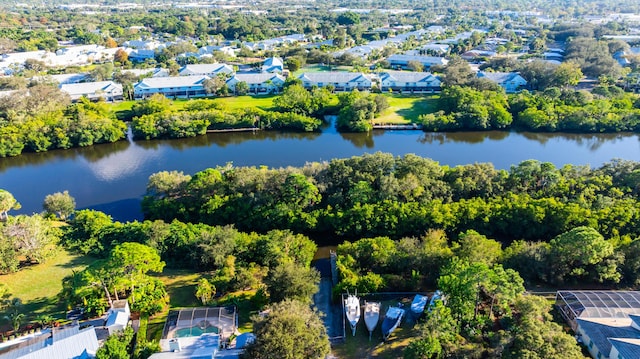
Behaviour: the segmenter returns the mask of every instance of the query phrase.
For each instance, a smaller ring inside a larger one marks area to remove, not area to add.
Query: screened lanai
[[[236,316],[235,307],[200,307],[198,308],[189,308],[172,311],[168,314],[163,331],[163,339],[167,339],[185,337],[197,337],[203,334],[218,334],[224,339],[228,338],[235,332],[236,326]]]
[[[640,291],[558,291],[556,295],[556,306],[560,311],[563,316],[570,324],[574,330],[577,329],[576,318],[625,318],[632,314],[640,314]]]

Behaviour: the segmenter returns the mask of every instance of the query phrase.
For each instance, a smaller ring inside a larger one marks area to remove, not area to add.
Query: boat
[[[433,307],[435,307],[437,299],[438,300],[444,300],[442,291],[438,290],[436,290],[436,291],[429,302],[428,309],[429,313],[431,311]]]
[[[384,319],[382,323],[382,329],[383,339],[386,340],[389,336],[400,324],[405,313],[404,309],[398,306],[399,307],[389,307],[385,315]]]
[[[371,336],[377,325],[379,320],[380,310],[380,302],[369,302],[365,301],[364,316],[364,320],[367,328],[369,332],[369,340],[371,340]]]
[[[361,312],[359,298],[355,295],[348,295],[345,301],[345,314],[352,330],[353,337],[354,335],[355,337],[356,327],[361,315]]]
[[[423,313],[428,301],[428,296],[420,295],[421,294],[416,294],[411,304],[411,312],[414,317],[417,318]]]

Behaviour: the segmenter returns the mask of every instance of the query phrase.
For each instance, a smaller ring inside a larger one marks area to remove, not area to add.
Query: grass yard
[[[0,276],[0,283],[7,285],[13,297],[20,298],[24,305],[22,312],[26,315],[27,321],[32,320],[42,314],[50,315],[56,318],[65,319],[66,309],[65,304],[58,301],[58,295],[62,289],[62,279],[74,271],[82,270],[93,261],[93,258],[80,255],[72,254],[64,250],[60,250],[56,255],[45,263],[24,268],[19,272]]]
[[[344,343],[332,346],[332,354],[341,359],[380,358],[389,359],[394,358],[402,358],[404,348],[409,344],[410,340],[417,335],[417,331],[413,329],[413,323],[404,318],[400,327],[393,332],[386,342],[382,340],[381,325],[381,320],[372,334],[371,340],[369,340],[369,334],[362,317],[358,324],[355,337],[351,335],[351,331],[347,323],[347,336]],[[386,312],[386,307],[382,307]]]
[[[373,124],[409,124],[418,122],[418,117],[422,114],[434,112],[437,108],[439,96],[411,95],[405,95],[385,94],[389,103],[389,108],[379,117],[373,120]]]
[[[224,104],[227,108],[231,110],[254,107],[255,108],[259,108],[263,110],[270,110],[273,106],[273,100],[277,97],[274,95],[262,95],[260,96],[233,96],[229,97],[217,98],[214,101]]]

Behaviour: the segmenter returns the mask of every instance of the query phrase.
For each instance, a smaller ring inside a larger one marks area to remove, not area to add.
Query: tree
[[[360,22],[360,18],[359,14],[356,13],[351,11],[346,11],[339,15],[337,19],[337,23],[340,25],[350,25],[359,24]]]
[[[54,252],[61,235],[59,228],[54,227],[51,223],[40,215],[36,214],[30,216],[21,215],[10,218],[1,230],[5,238],[9,238],[13,242],[18,254],[24,256],[28,262],[42,263],[51,256]]]
[[[25,317],[25,313],[21,313],[23,306],[22,301],[18,298],[13,298],[7,302],[4,306],[6,315],[3,317],[10,322],[15,335],[20,328],[20,326],[23,321]]]
[[[576,340],[573,336],[565,332],[561,326],[554,322],[550,313],[550,305],[545,298],[533,295],[521,295],[514,304],[514,309],[519,315],[515,316],[512,342],[504,349],[503,357],[507,359],[525,358],[538,359],[548,358],[553,359],[573,359],[584,358],[581,352],[581,348],[577,345]]]
[[[210,281],[205,278],[201,278],[198,282],[195,293],[196,297],[202,302],[202,305],[207,305],[215,295],[216,291],[215,287]]]
[[[460,235],[459,242],[459,246],[455,251],[456,255],[462,259],[472,263],[483,263],[491,267],[501,256],[502,252],[501,244],[495,240],[489,239],[485,236],[473,230],[468,230]]]
[[[135,291],[136,284],[145,281],[147,272],[154,272],[159,273],[163,270],[165,263],[161,260],[156,250],[148,246],[139,243],[125,242],[113,248],[110,253],[109,260],[109,266],[114,269],[118,275],[128,279],[132,295]]]
[[[605,240],[603,236],[593,228],[581,226],[559,235],[550,241],[550,261],[554,268],[555,280],[561,283],[572,280],[585,279],[595,280],[601,282],[608,280],[615,282],[620,280],[621,276],[617,269],[617,263],[613,260],[607,260],[614,255],[614,245],[609,241]]]
[[[108,337],[103,346],[100,347],[96,353],[96,359],[130,359],[132,350],[134,334],[132,327],[127,327],[124,331]]]
[[[253,329],[256,338],[255,342],[248,346],[242,357],[249,359],[319,359],[324,358],[331,351],[325,327],[316,311],[311,310],[308,304],[288,299],[284,301],[268,306],[266,311],[270,313],[265,316],[256,316],[252,317]]]
[[[43,207],[47,213],[55,215],[62,220],[67,219],[75,210],[76,203],[74,198],[65,190],[64,192],[57,192],[53,194],[47,195],[44,200]]]
[[[6,191],[7,190],[0,189],[0,220],[8,220],[8,211],[12,210],[17,210],[21,208],[21,206],[10,192]]]
[[[293,299],[305,303],[311,303],[312,297],[318,290],[318,285],[320,281],[320,276],[316,269],[304,267],[296,263],[288,262],[279,265],[270,271],[265,281],[271,302],[280,302],[286,299]]]
[[[290,72],[292,73],[298,71],[302,66],[302,60],[298,57],[291,57],[287,59],[287,66]]]
[[[203,86],[207,94],[219,94],[221,90],[225,85],[226,87],[226,80],[224,76],[220,75],[216,76],[212,77],[214,78],[207,79],[203,82]]]
[[[470,83],[475,77],[475,75],[470,66],[466,61],[459,57],[453,57],[444,68],[442,78],[442,84],[446,86],[464,86]]]
[[[108,37],[105,42],[105,47],[108,48],[115,48],[117,47],[117,43],[112,37]],[[117,53],[119,51],[116,51],[116,55]],[[118,61],[117,59],[116,61]]]
[[[235,84],[235,93],[240,96],[243,96],[247,94],[249,90],[249,85],[244,81],[240,81]]]
[[[121,48],[117,50],[114,55],[114,60],[115,62],[119,62],[120,64],[124,64],[128,62],[129,55],[128,54],[124,49]]]
[[[409,69],[412,71],[417,72],[421,72],[424,70],[424,66],[421,62],[413,60],[408,62],[407,67]]]
[[[567,61],[562,63],[557,67],[553,73],[554,81],[555,86],[574,86],[578,84],[583,75],[579,65],[575,62]]]

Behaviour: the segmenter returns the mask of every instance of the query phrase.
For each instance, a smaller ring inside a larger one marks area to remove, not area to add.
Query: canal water
[[[625,133],[613,134],[557,134],[502,132],[498,131],[482,132],[426,133],[419,131],[375,131],[368,133],[346,134],[337,133],[331,126],[318,133],[301,133],[262,131],[253,132],[213,133],[195,138],[176,140],[128,141],[76,149],[24,154],[14,158],[0,158],[0,188],[10,191],[23,207],[11,214],[41,212],[44,197],[48,194],[66,190],[76,199],[77,208],[96,208],[109,214],[116,220],[124,221],[142,218],[139,205],[147,184],[148,177],[155,172],[176,170],[189,174],[211,167],[232,163],[237,166],[254,166],[265,165],[271,167],[300,166],[307,162],[324,161],[382,151],[400,156],[410,153],[434,159],[442,164],[451,166],[477,162],[492,162],[496,168],[507,169],[512,165],[528,159],[553,162],[556,166],[568,164],[599,166],[612,159],[640,160],[640,139],[638,134]]]

